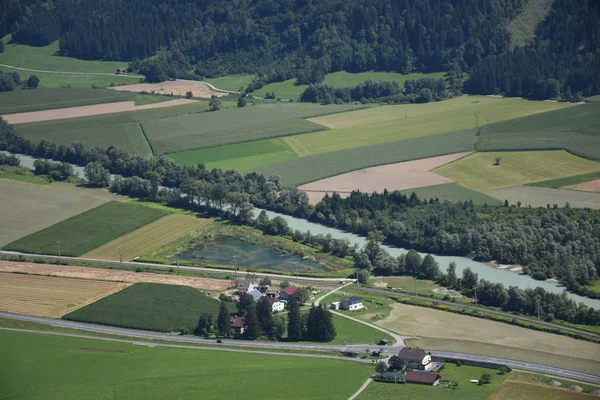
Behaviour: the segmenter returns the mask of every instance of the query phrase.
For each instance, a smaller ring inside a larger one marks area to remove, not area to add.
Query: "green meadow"
[[[34,333],[4,332],[0,333],[0,353],[2,357],[0,376],[1,398],[20,400],[53,399],[71,400],[124,399],[199,399],[250,398],[289,399],[346,399],[357,390],[372,372],[372,365],[349,361],[291,356],[287,354],[275,355],[240,353],[214,350],[153,347],[89,339],[51,336]],[[335,379],[331,378],[332,373],[340,375]]]

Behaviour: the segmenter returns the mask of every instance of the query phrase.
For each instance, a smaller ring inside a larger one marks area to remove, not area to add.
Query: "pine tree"
[[[226,303],[222,301],[220,304],[219,314],[218,316],[217,325],[218,335],[222,337],[230,337],[231,335],[230,320],[229,311]]]
[[[302,336],[302,325],[300,311],[300,306],[297,300],[293,297],[292,297],[289,304],[288,321],[288,340],[293,341],[297,341],[301,340]]]
[[[270,339],[274,339],[275,335],[274,328],[274,322],[272,312],[272,307],[269,302],[267,297],[263,297],[257,304],[256,309],[260,327],[263,333]]]
[[[320,328],[318,332],[318,341],[325,342],[329,342],[333,340],[337,335],[337,333],[333,321],[333,314],[326,309],[322,304],[320,307]]]
[[[257,315],[256,305],[253,304],[247,309],[245,317],[245,322],[246,328],[244,334],[244,339],[249,340],[255,340],[261,336],[261,331],[259,321]]]

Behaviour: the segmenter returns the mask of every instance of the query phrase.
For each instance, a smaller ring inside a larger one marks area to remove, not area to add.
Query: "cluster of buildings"
[[[270,290],[270,286],[261,286],[250,280],[246,279],[242,279],[237,282],[237,295],[247,294],[253,297],[256,302],[265,297],[271,306],[274,313],[284,311],[285,307],[298,288],[295,286],[290,286],[284,289],[276,291]],[[235,316],[230,318],[230,326],[233,334],[243,334],[245,330],[245,322],[244,317],[239,317]]]
[[[379,375],[382,380],[398,381],[398,379],[402,379],[407,383],[431,385],[438,385],[442,377],[439,374],[430,372],[438,366],[438,362],[432,362],[431,353],[419,348],[402,348],[398,354],[391,357],[388,362],[388,372]]]

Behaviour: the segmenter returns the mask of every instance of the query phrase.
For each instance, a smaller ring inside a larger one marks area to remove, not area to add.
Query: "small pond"
[[[208,242],[204,242],[182,252],[178,257],[182,260],[198,260],[218,265],[234,265],[234,256],[236,257],[238,267],[245,269],[249,268],[296,272],[326,272],[326,269],[311,259],[303,259],[293,255],[281,254],[274,250],[258,245],[250,243],[231,237],[223,237]]]

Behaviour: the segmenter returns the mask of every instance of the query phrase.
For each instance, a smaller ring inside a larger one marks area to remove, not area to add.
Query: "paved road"
[[[501,316],[563,330],[594,338],[600,339],[600,334],[590,332],[571,327],[556,324],[522,316],[514,315],[509,313],[487,309],[484,309],[464,304],[441,300],[434,300],[438,303],[464,309],[483,312],[494,315]],[[117,261],[109,261],[76,257],[61,257],[49,255],[44,255],[32,254],[9,251],[5,251],[0,254],[17,256],[21,255],[28,258],[46,260],[60,260],[98,264],[115,265],[121,264]],[[341,280],[338,278],[326,278],[283,276],[279,274],[269,273],[253,273],[259,277],[267,277],[275,279],[283,279],[295,282],[313,282],[328,285],[336,284]],[[386,290],[361,287],[353,287],[354,290],[378,294],[386,296],[400,296],[420,300],[432,301],[433,298]],[[212,268],[188,267],[180,266],[179,269],[192,272],[200,272],[216,274],[236,274],[232,270]],[[133,267],[145,267],[168,270],[176,267],[172,265],[157,264],[129,261],[131,262],[123,262],[122,265]],[[347,278],[345,281],[350,282],[356,280]],[[243,271],[240,275],[246,275]]]
[[[372,376],[371,378],[370,376],[365,382],[353,395],[348,398],[348,400],[353,400],[361,394],[373,380]]]

